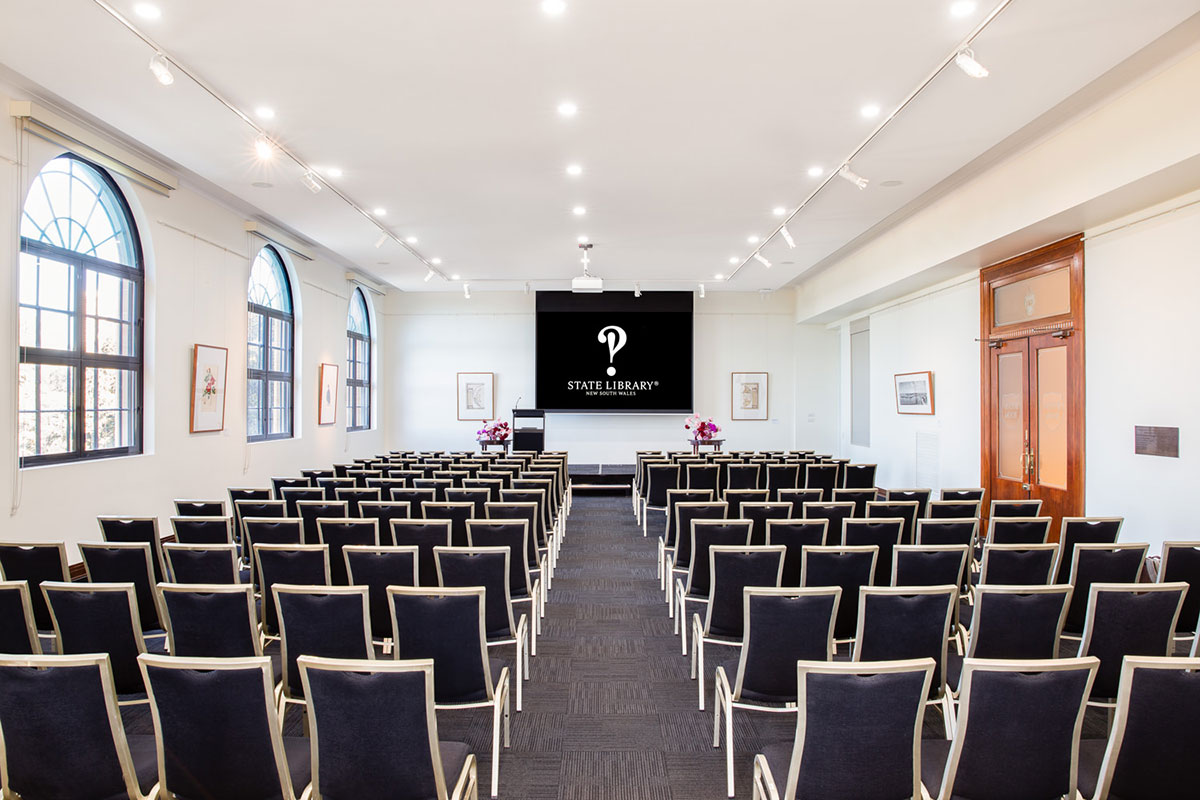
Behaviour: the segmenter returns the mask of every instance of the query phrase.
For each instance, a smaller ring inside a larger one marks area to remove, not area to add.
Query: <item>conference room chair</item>
[[[501,490],[510,487],[515,471],[510,471],[503,469],[494,469],[480,470],[477,474],[477,479],[485,479],[493,481],[499,481]]]
[[[223,500],[177,499],[173,501],[177,517],[227,517],[226,507]]]
[[[984,544],[1047,544],[1048,540],[1052,517],[992,517],[989,522]]]
[[[891,581],[891,586],[933,586],[952,584],[961,588],[969,557],[969,548],[966,544],[932,545],[900,545],[894,548]]]
[[[464,480],[464,489],[486,489],[488,492],[488,501],[493,502],[498,502],[500,498],[500,492],[503,487],[503,481],[496,479],[475,478]]]
[[[672,462],[659,451],[638,451],[635,457],[634,473],[631,490],[635,520],[639,525],[641,521],[641,503],[645,496],[648,482],[648,467],[652,464],[670,465]]]
[[[284,487],[279,491],[280,499],[285,502],[285,517],[299,517],[298,503],[302,501],[323,501],[325,497],[325,490],[319,487],[307,486],[296,486],[294,487]]]
[[[234,543],[231,517],[179,516],[174,516],[170,519],[176,542],[183,544],[230,544]]]
[[[384,475],[393,480],[400,480],[404,481],[404,485],[411,488],[414,480],[425,477],[424,472],[416,468],[415,462],[398,467],[386,470]]]
[[[287,705],[298,705],[303,711],[306,701],[296,661],[299,656],[307,655],[344,659],[374,659],[375,655],[371,639],[368,587],[363,586],[294,585],[277,583],[271,588],[278,614],[282,661],[282,677],[278,699],[279,723],[284,724]]]
[[[667,503],[663,533],[658,537],[660,545],[658,549],[661,551],[664,544],[673,544],[676,538],[676,508],[679,503],[696,503],[711,502],[716,499],[712,490],[704,489],[668,489],[667,494]]]
[[[1037,499],[1028,500],[991,500],[989,518],[1004,517],[1039,517],[1043,500]]]
[[[529,614],[533,621],[530,646],[531,654],[536,655],[537,636],[540,632],[546,597],[538,552],[531,542],[527,520],[468,520],[468,546],[473,547],[508,547],[512,556],[509,562],[509,601],[514,604],[529,604]]]
[[[333,464],[332,467],[336,478],[340,478],[343,479],[347,477],[349,470],[357,468],[355,464],[353,462],[349,463]]]
[[[1058,545],[1054,543],[1020,544],[985,544],[979,578],[980,585],[1049,585],[1058,556]]]
[[[171,582],[178,583],[231,584],[237,583],[240,564],[236,545],[231,544],[211,545],[200,545],[173,543],[165,543],[163,547],[167,563],[167,572]]]
[[[744,594],[747,587],[779,587],[786,548],[781,545],[763,545],[741,546],[714,545],[709,548],[709,572],[711,576],[708,599],[703,619],[699,613],[694,614],[691,621],[692,648],[691,661],[691,678],[698,681],[698,707],[702,712],[705,707],[706,666],[704,649],[706,644],[727,647],[741,648],[744,632]]]
[[[308,478],[313,485],[318,479],[335,477],[335,472],[331,469],[304,469],[299,471],[302,476]]]
[[[428,659],[389,662],[333,659],[305,656],[298,660],[305,694],[309,698],[313,797],[344,797],[359,800],[390,800],[402,786],[406,797],[420,797],[435,800],[473,800],[477,795],[477,762],[466,743],[439,740],[435,706],[434,663]],[[372,731],[370,738],[361,736],[364,729]]]
[[[980,518],[981,501],[973,500],[931,500],[927,507],[927,519],[957,519]]]
[[[381,501],[362,501],[359,506],[359,511],[361,519],[372,519],[377,520],[381,545],[391,545],[391,520],[396,519],[411,519],[411,510],[408,503],[383,500]]]
[[[709,548],[714,545],[748,546],[751,534],[751,523],[747,519],[720,520],[698,519],[692,521],[691,552],[686,575],[676,578],[674,588],[674,604],[667,609],[674,618],[674,632],[680,636],[682,654],[687,656],[687,621],[688,603],[707,604],[711,579],[710,568]]]
[[[441,503],[446,502],[446,490],[453,487],[453,482],[449,479],[431,478],[415,479],[412,483],[414,488],[423,489],[432,489],[434,492],[434,502]]]
[[[140,672],[137,666],[137,656],[147,651],[146,641],[143,637],[134,585],[130,583],[63,583],[46,581],[40,586],[53,615],[56,640],[56,653],[62,655],[107,654],[112,673],[112,685],[121,705],[147,702]]]
[[[328,585],[330,580],[329,547],[323,544],[281,545],[263,544],[254,548],[253,555],[256,565],[256,572],[260,576],[262,603],[260,620],[263,636],[270,639],[279,638],[279,618],[272,589],[276,584],[297,585]]]
[[[230,500],[234,525],[234,534],[239,542],[241,538],[241,518],[237,504],[239,500],[262,502],[274,500],[273,491],[269,488],[260,488],[234,487],[227,490]],[[260,514],[259,516],[269,516],[269,514]]]
[[[447,498],[448,502],[465,503],[471,503],[473,507],[472,517],[477,518],[482,518],[485,512],[484,508],[486,503],[491,500],[491,492],[488,488],[468,487],[447,489]]]
[[[894,548],[902,542],[904,519],[897,517],[879,517],[873,518],[844,520],[841,540],[840,544],[845,547],[874,546],[879,549],[872,581],[872,585],[887,585],[890,581]]]
[[[952,741],[925,740],[921,742],[922,781],[930,796],[942,800],[964,797],[1076,798],[1078,755],[1086,701],[1100,662],[1093,658],[1033,660],[968,660],[963,667],[960,721]]]
[[[641,522],[644,536],[648,536],[648,511],[661,511],[665,515],[667,508],[667,496],[666,492],[670,489],[678,489],[680,481],[680,467],[675,464],[659,464],[649,463],[646,467],[646,490],[642,499],[641,512]]]
[[[985,497],[985,489],[976,487],[969,488],[943,488],[940,492],[938,500],[942,501],[974,501],[982,504]]]
[[[1123,658],[1131,656],[1171,656],[1173,648],[1173,634],[1188,585],[1181,583],[1115,584],[1093,583],[1089,588],[1087,616],[1078,656],[1096,656],[1100,663],[1088,702],[1089,706],[1108,709],[1115,709]]]
[[[410,507],[411,518],[424,518],[423,506],[427,502],[436,502],[436,492],[432,489],[424,489],[410,488],[398,489],[392,488],[390,492],[392,502],[407,502]]]
[[[19,655],[41,655],[43,651],[36,626],[29,587],[25,580],[0,580],[0,653]]]
[[[43,594],[39,588],[43,581],[70,582],[70,574],[64,542],[11,542],[0,542],[0,572],[7,581],[25,581],[29,589],[35,623],[40,636],[51,636],[53,629],[52,616]]]
[[[918,501],[871,501],[866,504],[866,511],[865,518],[869,519],[882,518],[901,518],[903,522],[900,544],[915,544],[915,530],[919,506]]]
[[[319,501],[303,500],[297,502],[296,506],[302,525],[302,540],[304,544],[320,544],[318,520],[324,518],[349,518],[348,502],[344,501],[321,500]]]
[[[879,547],[872,545],[851,547],[841,546],[807,547],[802,549],[801,572],[801,588],[839,587],[841,592],[833,629],[834,645],[853,642],[857,626],[859,587],[873,585]]]
[[[466,530],[466,521],[472,517],[474,512],[474,503],[464,502],[453,503],[442,501],[424,501],[422,505],[422,517],[431,520],[438,520],[442,519],[451,521],[452,537],[452,545],[457,546],[465,546],[467,541]],[[538,527],[541,528],[540,519],[541,509],[539,505],[538,510]]]
[[[860,586],[859,610],[852,661],[869,662],[930,658],[935,663],[926,704],[939,708],[945,721],[952,716],[946,708],[950,701],[946,683],[947,648],[955,609],[958,599],[958,587],[953,583],[931,586]],[[951,734],[946,726],[946,739]]]
[[[545,593],[552,588],[556,560],[555,549],[558,541],[548,541],[545,537],[540,515],[540,507],[537,502],[527,501],[525,502],[505,502],[485,504],[486,519],[503,520],[525,520],[531,533],[531,538],[538,551],[537,566],[542,572]]]
[[[514,646],[514,655],[516,691],[516,711],[521,712],[523,705],[523,684],[529,675],[529,623],[527,614],[515,615],[509,591],[511,551],[506,547],[460,547],[434,548],[438,572],[439,586],[445,588],[460,588],[481,587],[484,592],[484,630],[488,649],[505,648],[510,645]]]
[[[874,798],[921,798],[922,717],[935,666],[931,659],[859,663],[797,662],[798,705],[795,741],[768,745],[755,756],[753,769],[754,797],[788,800],[813,797]]]
[[[715,495],[719,491],[721,472],[719,465],[706,463],[688,463],[686,467],[686,489],[708,491]]]
[[[823,502],[805,502],[802,507],[802,519],[825,519],[829,521],[828,540],[833,543],[840,543],[845,521],[854,517],[854,502]]]
[[[377,489],[355,487],[351,488],[339,488],[335,490],[335,500],[347,502],[347,516],[352,517],[361,517],[360,503],[371,501],[377,502],[381,500],[381,491]]]
[[[800,473],[799,466],[795,464],[779,463],[766,465],[766,482],[765,487],[769,494],[769,500],[775,502],[779,500],[779,490],[794,489],[798,488]]]
[[[158,530],[158,519],[153,517],[98,516],[97,519],[104,541],[114,543],[144,543],[150,546],[154,580],[159,581],[164,579],[165,569],[161,547],[162,543]]]
[[[1059,541],[1062,557],[1057,568],[1055,582],[1064,583],[1068,581],[1075,546],[1079,544],[1115,544],[1119,537],[1124,517],[1063,517],[1060,529]]]
[[[247,518],[286,518],[286,502],[281,500],[252,500],[245,499],[235,501],[235,519],[237,523],[235,534],[239,542],[245,542],[245,522]]]
[[[741,506],[745,503],[758,503],[767,502],[768,494],[765,489],[728,489],[722,493],[721,499],[729,505],[729,518],[741,518]]]
[[[832,493],[836,487],[839,469],[837,464],[808,464],[805,469],[804,488],[820,489],[822,493],[821,498],[822,502],[829,502],[833,500]]]
[[[382,478],[383,474],[381,470],[373,469],[357,469],[347,471],[347,477],[353,479],[357,488],[369,488],[368,481],[375,478]]]
[[[776,501],[781,502],[789,502],[793,505],[792,518],[803,518],[803,504],[807,502],[820,502],[822,494],[820,489],[796,488],[798,489],[780,489]]]
[[[273,493],[275,499],[285,499],[283,495],[282,490],[286,488],[309,488],[313,486],[310,478],[306,477],[272,477],[270,481]]]
[[[402,546],[380,545],[345,545],[342,550],[349,585],[367,587],[368,593],[372,642],[381,647],[384,654],[390,653],[392,642],[391,614],[386,591],[389,585],[418,586],[419,548],[414,545]]]
[[[791,518],[792,508],[789,503],[751,501],[741,503],[738,518],[751,520],[752,524],[751,540],[750,545],[762,545],[766,543],[766,528],[768,520],[783,520]]]
[[[713,747],[719,747],[724,733],[728,796],[733,798],[735,789],[733,762],[734,746],[733,713],[735,709],[773,714],[797,714],[797,685],[791,673],[798,661],[831,661],[834,653],[833,630],[842,590],[838,587],[800,589],[755,587],[745,589],[743,603],[745,619],[742,642],[737,660],[732,663],[719,663],[714,670]]]
[[[380,497],[385,499],[390,498],[390,490],[393,488],[405,488],[408,482],[402,478],[394,478],[383,476],[379,477],[370,477],[365,480],[366,488],[380,490]]]
[[[1157,578],[1158,582],[1183,582],[1189,584],[1189,590],[1185,595],[1174,634],[1174,642],[1196,641],[1198,624],[1200,616],[1200,543],[1193,541],[1167,541],[1162,544],[1161,558]]]
[[[867,516],[867,504],[876,501],[877,493],[874,488],[864,489],[850,489],[838,488],[833,490],[832,502],[849,502],[854,504],[853,517],[862,518]]]
[[[420,586],[433,587],[438,586],[434,547],[451,545],[451,524],[449,520],[434,520],[410,519],[410,520],[391,520],[392,540],[396,546],[416,546],[418,550],[418,582]]]
[[[742,490],[747,489],[756,490],[762,488],[759,484],[760,474],[764,468],[759,464],[742,463],[744,464],[727,464],[725,470],[725,483],[723,487],[723,495],[731,490]]]
[[[671,529],[673,534],[670,540],[663,537],[659,538],[658,549],[660,589],[664,590],[666,603],[673,608],[673,595],[675,578],[686,574],[686,567],[679,566],[690,564],[692,548],[692,524],[694,520],[705,519],[719,520],[728,518],[728,505],[724,502],[709,501],[711,502],[684,502],[676,504],[674,512],[674,523]]]
[[[919,488],[915,489],[887,489],[883,490],[884,499],[890,502],[917,501],[918,505],[917,520],[924,519],[927,515],[928,504],[931,499],[932,490],[928,489]]]
[[[77,655],[0,655],[0,768],[7,798],[77,798],[84,786],[88,797],[111,799],[145,800],[155,794],[158,779],[155,737],[151,735],[127,735],[122,724],[115,679],[106,654],[93,653]]]
[[[1126,543],[1122,544],[1076,544],[1071,564],[1069,583],[1075,588],[1064,624],[1063,637],[1075,640],[1082,639],[1090,588],[1093,583],[1138,583],[1142,574],[1148,549],[1147,543]]]
[[[827,542],[828,520],[790,519],[772,519],[766,521],[766,545],[781,545],[785,547],[785,553],[780,585],[787,587],[799,587],[801,579],[802,548],[810,546],[824,546]]]
[[[325,499],[330,501],[337,500],[336,493],[338,489],[343,489],[356,488],[356,481],[352,478],[342,476],[331,478],[320,478],[316,480],[316,485],[325,492]]]
[[[559,528],[550,511],[549,486],[543,486],[536,488],[519,488],[517,485],[525,482],[520,480],[513,480],[513,488],[501,490],[501,503],[535,503],[537,507],[537,522],[530,528],[535,534],[539,548],[544,548],[553,554],[550,559],[553,564],[558,551],[559,535]]]
[[[498,792],[501,732],[505,749],[509,746],[510,694],[509,668],[487,654],[484,589],[480,587],[424,589],[390,586],[388,590],[393,622],[396,660],[432,659],[434,676],[434,703],[437,711],[489,708],[492,716],[491,796],[496,797]]]
[[[234,658],[263,656],[263,651],[253,589],[250,585],[162,583],[157,587],[161,612],[167,631],[168,652],[171,656],[206,658]]]
[[[127,542],[95,543],[85,542],[78,545],[84,567],[87,582],[95,584],[133,584],[142,635],[155,638],[165,638],[165,630],[159,618],[155,592],[155,583],[150,546],[143,542]]]
[[[916,544],[921,547],[936,546],[964,546],[971,555],[968,566],[971,562],[979,531],[979,520],[975,518],[918,519],[916,531]],[[970,570],[965,570],[962,577],[961,594],[965,596],[969,589]]]
[[[858,464],[846,463],[842,469],[842,479],[839,483],[840,487],[848,489],[870,489],[875,487],[877,464]]]
[[[243,556],[248,557],[252,555],[254,547],[261,544],[281,544],[292,545],[301,544],[304,540],[304,518],[272,517],[258,517],[244,516],[242,520],[243,528]],[[250,579],[257,591],[259,585],[258,575],[251,559]]]
[[[348,585],[348,576],[346,570],[346,563],[341,551],[345,546],[352,545],[379,546],[380,542],[378,519],[346,518],[322,518],[317,520],[319,541],[329,547],[329,555],[331,584],[335,586]]]

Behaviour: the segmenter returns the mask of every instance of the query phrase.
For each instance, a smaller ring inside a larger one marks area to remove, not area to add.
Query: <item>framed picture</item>
[[[470,373],[457,373],[457,397],[458,419],[462,421],[489,421],[495,418],[494,397],[494,372],[472,372]]]
[[[190,408],[190,433],[213,432],[222,431],[224,427],[224,418],[228,349],[224,347],[194,344],[192,386]]]
[[[934,415],[934,399],[931,370],[920,372],[894,374],[897,409],[898,414]]]
[[[731,420],[740,421],[766,421],[768,417],[768,372],[732,372],[731,377]]]
[[[320,393],[318,409],[318,425],[332,424],[336,422],[336,417],[338,389],[338,375],[339,369],[338,365],[326,363],[320,363]]]

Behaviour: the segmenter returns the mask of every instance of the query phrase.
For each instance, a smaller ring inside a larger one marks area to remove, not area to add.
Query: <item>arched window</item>
[[[347,322],[347,428],[352,431],[369,429],[371,423],[371,333],[366,301],[361,288],[356,288],[351,298]]]
[[[292,437],[293,427],[293,307],[290,285],[282,259],[272,246],[261,249],[252,265],[248,290],[247,385],[247,440],[254,441]]]
[[[35,179],[23,208],[20,230],[19,291],[19,453],[22,466],[140,453],[142,449],[143,274],[140,242],[128,206],[111,178],[98,168],[74,156],[65,155],[49,161]]]

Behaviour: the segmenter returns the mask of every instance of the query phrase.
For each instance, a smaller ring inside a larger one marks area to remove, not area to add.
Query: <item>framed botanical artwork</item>
[[[193,368],[190,410],[190,433],[215,432],[224,430],[224,418],[228,349],[224,347],[195,344],[193,351]]]
[[[459,372],[457,376],[457,419],[464,421],[488,421],[495,418],[494,395],[494,372]]]
[[[766,421],[768,417],[768,372],[732,372],[731,377],[731,421]]]
[[[931,370],[920,372],[894,374],[897,409],[898,414],[934,415],[934,398]]]
[[[337,364],[321,363],[319,375],[320,385],[320,394],[318,408],[318,425],[325,425],[336,423],[336,417],[338,389],[338,376],[339,368]]]

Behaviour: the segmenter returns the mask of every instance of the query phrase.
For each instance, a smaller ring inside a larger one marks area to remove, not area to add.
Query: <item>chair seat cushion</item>
[[[926,789],[932,797],[937,797],[941,789],[942,780],[946,763],[952,742],[941,739],[921,739],[921,780]]]
[[[769,744],[762,749],[761,754],[765,757],[778,790],[781,797],[786,786],[794,744],[790,742]]]
[[[285,755],[295,795],[299,797],[311,781],[311,740],[306,737],[300,737],[282,736]]]
[[[1078,791],[1086,798],[1093,798],[1095,791],[1103,759],[1108,743],[1108,739],[1084,739],[1080,741],[1078,767]]]
[[[156,739],[153,734],[135,734],[126,736],[138,784],[143,794],[147,794],[159,780]]]
[[[470,754],[470,747],[464,743],[452,741],[439,741],[438,746],[444,774],[446,787],[448,793],[452,792]]]

